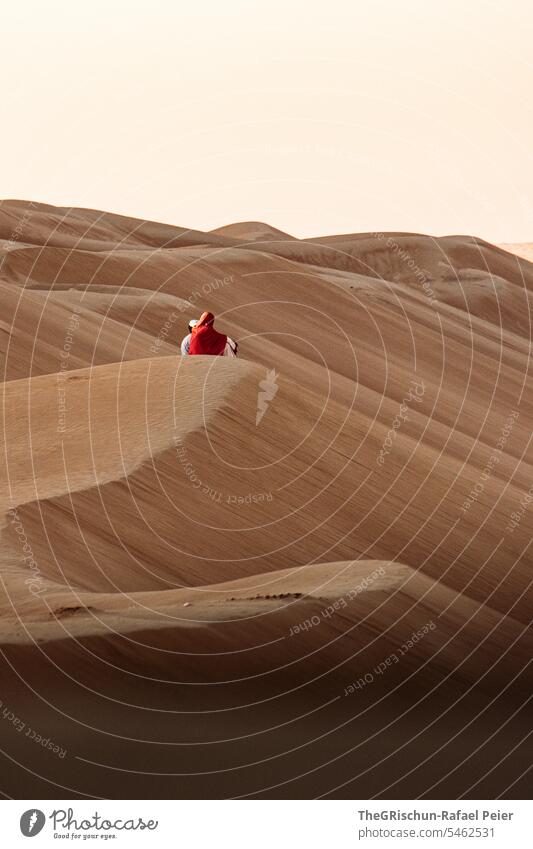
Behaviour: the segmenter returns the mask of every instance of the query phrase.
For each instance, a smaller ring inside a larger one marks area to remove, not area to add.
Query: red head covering
[[[227,336],[216,331],[213,326],[214,320],[214,315],[209,312],[204,312],[201,317],[197,325],[193,328],[190,342],[189,351],[189,355],[222,355],[226,346]]]

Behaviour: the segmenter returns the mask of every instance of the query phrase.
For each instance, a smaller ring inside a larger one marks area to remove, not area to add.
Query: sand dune
[[[44,796],[64,786],[76,794],[111,795],[118,769],[128,795],[277,795],[364,794],[423,794],[442,797],[479,792],[520,793],[524,785],[524,700],[530,691],[531,619],[531,398],[529,368],[530,311],[533,265],[481,240],[457,236],[437,239],[415,234],[362,234],[299,240],[260,222],[245,222],[205,233],[93,211],[9,201],[0,205],[0,287],[2,294],[3,420],[0,626],[5,700],[10,710],[65,740],[71,759],[51,761],[1,723],[3,747],[22,767],[10,764],[10,793],[19,793],[27,766],[34,774],[29,789]],[[240,341],[238,361],[176,356],[188,319],[208,307],[218,315],[219,326]],[[192,772],[187,787],[165,787],[152,773]],[[501,726],[501,746],[517,745],[512,762],[484,742]],[[249,740],[257,741],[257,760],[269,760],[269,771],[251,762]],[[145,724],[148,711],[157,711],[157,727]],[[467,768],[448,775],[470,751]],[[335,776],[326,764],[340,757]]]
[[[310,657],[314,673],[326,674],[336,667],[339,679],[347,685],[397,652],[397,671],[388,666],[387,687],[424,668],[424,677],[435,682],[444,675],[470,683],[474,675],[482,678],[484,689],[505,685],[513,675],[518,675],[531,658],[533,639],[519,622],[484,605],[480,605],[402,564],[360,560],[355,562],[328,563],[275,572],[217,584],[184,589],[122,594],[87,592],[71,584],[69,591],[51,581],[37,603],[17,591],[17,575],[10,580],[11,600],[17,598],[17,617],[7,604],[3,609],[2,642],[5,646],[28,646],[28,641],[43,642],[99,636],[130,635],[138,645],[132,658],[117,638],[114,650],[122,666],[133,668],[138,672],[169,674],[167,659],[153,650],[162,647],[181,656],[177,677],[198,680],[218,678],[221,655],[225,663],[225,674],[239,680],[272,672],[272,668],[291,666]],[[271,645],[267,657],[259,649],[267,643]],[[510,651],[504,665],[500,660],[506,648]],[[238,655],[232,662],[227,656],[229,649]],[[411,645],[409,641],[417,631],[421,635]]]
[[[90,209],[56,207],[31,201],[15,200],[4,200],[0,207],[0,237],[8,241],[15,241],[30,245],[58,246],[100,251],[107,246],[115,248],[121,245],[140,248],[166,248],[204,243],[204,234],[199,231],[152,222]],[[218,240],[214,236],[209,239],[211,244]],[[22,229],[23,239],[18,229]]]
[[[265,242],[292,240],[294,237],[282,231],[263,222],[241,222],[223,226],[210,231],[210,233],[236,239],[242,239],[246,241],[261,241]]]

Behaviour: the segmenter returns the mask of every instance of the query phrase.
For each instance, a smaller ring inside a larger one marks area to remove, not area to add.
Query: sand
[[[234,224],[206,233],[87,210],[7,200],[0,207],[0,285],[2,296],[3,435],[0,542],[2,678],[4,792],[11,796],[219,797],[521,796],[527,787],[527,701],[531,688],[531,484],[533,477],[529,356],[533,269],[522,246],[494,246],[473,237],[378,233],[299,240],[259,221]],[[178,356],[188,319],[207,308],[216,313],[219,327],[240,342],[238,360]],[[11,715],[63,747],[60,756],[24,738]]]

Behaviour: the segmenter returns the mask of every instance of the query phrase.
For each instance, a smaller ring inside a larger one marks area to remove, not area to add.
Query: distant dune
[[[533,456],[530,356],[533,255],[530,245],[495,246],[470,236],[431,237],[404,233],[355,234],[300,240],[261,222],[245,222],[202,232],[90,210],[62,208],[22,201],[4,201],[0,206],[0,352],[3,374],[0,532],[2,703],[15,716],[64,748],[61,758],[15,733],[13,720],[1,722],[5,793],[18,798],[58,796],[182,797],[271,796],[401,797],[520,796],[525,792],[528,763],[526,705],[531,689],[531,557]],[[189,320],[206,309],[216,313],[218,327],[239,341],[239,359],[180,358],[178,347]]]
[[[242,222],[223,226],[210,231],[210,234],[216,234],[232,238],[253,241],[282,241],[294,239],[294,237],[280,230],[262,222]]]

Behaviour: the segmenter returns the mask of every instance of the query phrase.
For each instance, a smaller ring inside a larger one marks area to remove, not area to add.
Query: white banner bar
[[[506,848],[532,847],[531,827],[532,823],[531,805],[525,801],[288,801],[279,800],[201,801],[148,800],[10,801],[0,804],[2,844],[9,847],[27,845],[35,838],[35,847],[60,846],[69,841],[80,845],[133,847],[142,846],[231,849],[284,849],[291,846],[309,849],[328,849],[338,840],[338,847],[358,847],[362,849],[411,845],[426,849],[449,846]]]

